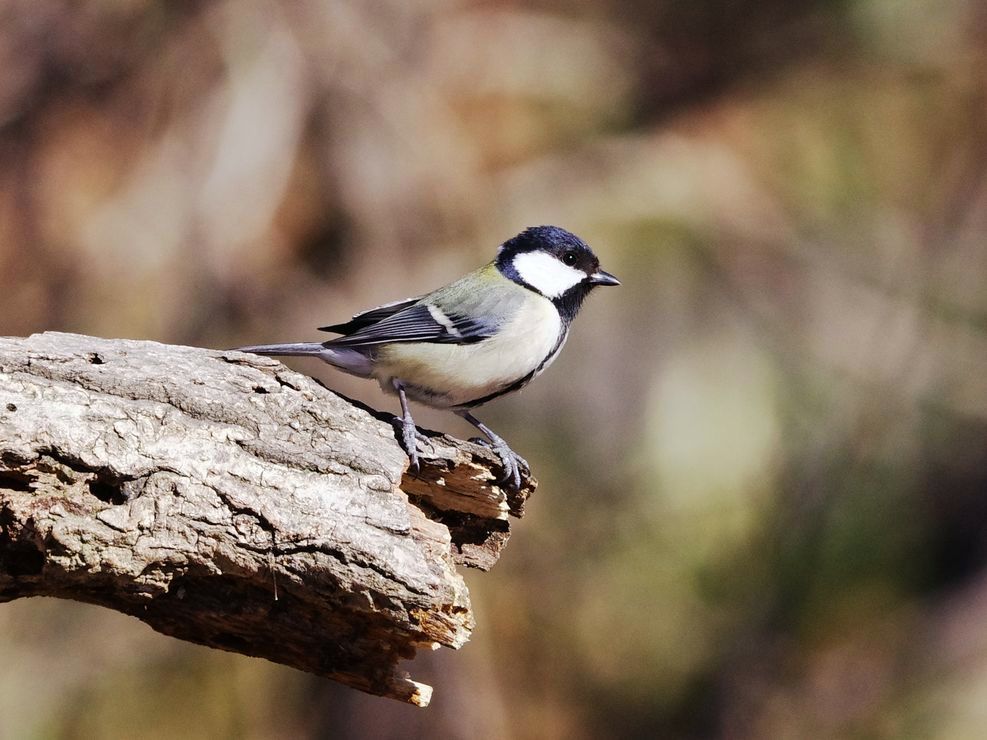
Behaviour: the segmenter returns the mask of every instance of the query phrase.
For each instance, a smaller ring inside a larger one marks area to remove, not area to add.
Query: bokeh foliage
[[[584,236],[625,285],[591,298],[560,361],[525,392],[483,413],[532,463],[543,484],[496,570],[468,578],[480,622],[474,640],[459,654],[423,656],[415,674],[436,686],[434,705],[424,712],[360,695],[270,664],[181,645],[118,615],[66,603],[26,602],[0,607],[0,735],[12,737],[815,737],[974,737],[982,733],[987,695],[987,402],[987,10],[982,0],[659,0],[550,0],[534,3],[284,1],[12,0],[0,5],[0,333],[21,334],[53,329],[211,346],[315,338],[314,328],[380,302],[430,289],[487,260],[498,243],[529,224],[558,223]],[[373,387],[310,364],[292,364],[377,407],[391,405]],[[425,424],[466,434],[444,415],[421,413]]]

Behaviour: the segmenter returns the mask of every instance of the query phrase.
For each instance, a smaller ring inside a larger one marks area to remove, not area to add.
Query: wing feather
[[[327,342],[325,346],[342,347],[352,347],[397,342],[468,343],[479,341],[493,335],[495,328],[475,319],[445,313],[432,304],[423,302],[413,304],[374,323],[364,326],[349,334]]]
[[[334,325],[319,327],[319,331],[331,332],[345,335],[349,335],[359,330],[383,320],[418,302],[421,296],[399,300],[387,303],[354,315],[350,321]]]

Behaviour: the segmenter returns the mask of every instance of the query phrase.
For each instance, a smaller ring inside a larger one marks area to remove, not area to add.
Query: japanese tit
[[[407,404],[410,399],[431,407],[452,410],[484,433],[505,468],[505,480],[518,489],[525,460],[512,451],[505,441],[472,415],[471,410],[503,395],[519,390],[549,366],[566,342],[569,326],[593,287],[619,285],[617,278],[602,270],[591,248],[574,234],[555,226],[530,227],[503,244],[492,262],[450,284],[425,295],[389,303],[353,316],[348,322],[319,328],[342,336],[322,342],[244,346],[238,350],[262,355],[314,356],[349,374],[376,379],[385,392],[398,394],[402,409],[402,440],[413,467],[418,468],[417,442],[420,438]]]

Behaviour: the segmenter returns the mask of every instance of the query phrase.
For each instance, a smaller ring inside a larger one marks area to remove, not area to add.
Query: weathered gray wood
[[[410,475],[390,417],[359,406],[272,359],[238,353],[47,332],[27,338],[0,338],[0,602],[40,594],[97,603],[135,616],[161,632],[198,643],[268,659],[328,677],[362,690],[425,705],[432,690],[397,672],[396,665],[421,647],[462,646],[474,626],[467,590],[455,564],[491,567],[509,535],[508,514],[519,516],[534,481],[526,480],[522,492],[506,494],[493,481],[502,471],[485,448],[437,434],[419,475]]]

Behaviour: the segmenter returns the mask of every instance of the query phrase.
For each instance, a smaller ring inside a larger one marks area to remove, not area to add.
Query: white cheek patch
[[[586,274],[582,271],[564,264],[551,255],[544,252],[526,252],[514,256],[513,265],[519,276],[528,284],[547,297],[556,298],[587,278]]]

